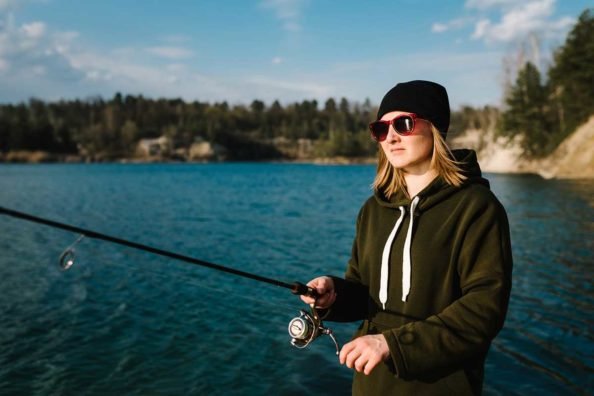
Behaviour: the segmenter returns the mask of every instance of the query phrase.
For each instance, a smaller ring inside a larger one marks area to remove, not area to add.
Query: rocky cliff
[[[510,142],[503,138],[495,138],[493,131],[469,130],[462,134],[448,139],[452,148],[471,148],[476,150],[483,171],[497,173],[533,173],[538,174],[545,178],[567,178],[576,179],[581,178],[594,179],[594,115],[589,120],[568,137],[562,143],[552,154],[545,158],[536,160],[526,158],[517,140]]]

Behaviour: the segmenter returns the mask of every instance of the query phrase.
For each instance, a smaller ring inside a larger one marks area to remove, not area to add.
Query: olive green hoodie
[[[378,193],[366,201],[359,213],[354,244],[345,279],[334,278],[337,297],[325,320],[343,321],[364,320],[355,336],[383,333],[389,346],[391,358],[375,368],[369,376],[355,372],[353,384],[353,395],[461,395],[481,393],[485,358],[491,342],[503,325],[511,287],[512,260],[508,222],[504,208],[490,190],[488,181],[482,178],[475,154],[472,150],[455,150],[454,157],[464,163],[463,168],[468,179],[459,187],[450,186],[439,176],[411,200],[403,192],[389,199]]]

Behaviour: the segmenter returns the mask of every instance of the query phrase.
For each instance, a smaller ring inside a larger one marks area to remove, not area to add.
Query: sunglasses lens
[[[402,116],[397,118],[393,121],[393,123],[394,129],[400,134],[407,134],[411,133],[414,127],[414,125],[412,117],[408,116]]]
[[[403,115],[395,118],[390,121],[376,121],[369,124],[369,128],[372,136],[375,140],[380,142],[384,141],[387,137],[389,130],[390,124],[394,128],[397,133],[404,136],[412,133],[414,128],[414,121],[413,117],[407,115]]]
[[[384,122],[374,122],[369,125],[369,127],[373,138],[378,141],[382,141],[386,139],[388,132],[389,128],[389,124]]]

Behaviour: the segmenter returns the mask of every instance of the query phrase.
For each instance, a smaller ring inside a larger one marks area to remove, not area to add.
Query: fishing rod
[[[51,220],[0,206],[0,214],[72,232],[80,235],[74,243],[64,250],[59,259],[60,265],[63,270],[68,270],[75,262],[75,252],[74,248],[84,237],[101,240],[162,256],[219,271],[288,289],[295,295],[304,295],[317,299],[319,296],[316,290],[300,282],[287,283],[279,280],[240,270],[188,256],[101,233],[91,230]],[[300,348],[304,348],[320,335],[325,334],[330,336],[334,343],[338,354],[339,350],[338,344],[330,329],[324,327],[320,318],[315,308],[315,304],[310,304],[311,314],[300,309],[300,316],[291,320],[288,330],[292,338],[291,344]]]
[[[0,206],[0,214],[6,215],[28,221],[46,225],[79,234],[84,237],[102,240],[159,255],[212,269],[219,271],[285,288],[290,289],[293,294],[300,295],[304,295],[316,298],[317,294],[316,290],[299,282],[295,282],[291,284],[274,279],[213,263],[173,252],[127,240],[100,233],[92,230],[85,229],[71,225],[50,220],[14,210],[6,208]],[[72,264],[68,265],[68,261],[60,260],[64,262],[63,268],[68,269]],[[70,248],[77,244],[83,238],[81,236]],[[64,252],[67,253],[69,249]]]

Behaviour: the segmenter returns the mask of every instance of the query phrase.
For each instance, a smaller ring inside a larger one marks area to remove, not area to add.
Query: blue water
[[[286,324],[305,306],[286,290],[88,238],[76,246],[76,263],[68,272],[59,271],[58,255],[76,239],[77,235],[0,215],[0,395],[126,394],[293,395],[325,395],[350,394],[351,371],[338,364],[330,339],[322,338],[303,351],[290,346]],[[350,251],[357,211],[369,194],[374,166],[326,166],[275,164],[155,164],[147,165],[1,165],[0,170],[0,205],[285,281],[306,281],[319,274],[342,274]],[[594,385],[594,288],[592,277],[594,250],[594,181],[548,181],[532,176],[487,175],[495,192],[507,209],[511,224],[515,267],[510,311],[504,328],[494,342],[486,364],[485,395],[566,394],[588,394]],[[330,324],[341,342],[348,340],[356,324]]]

